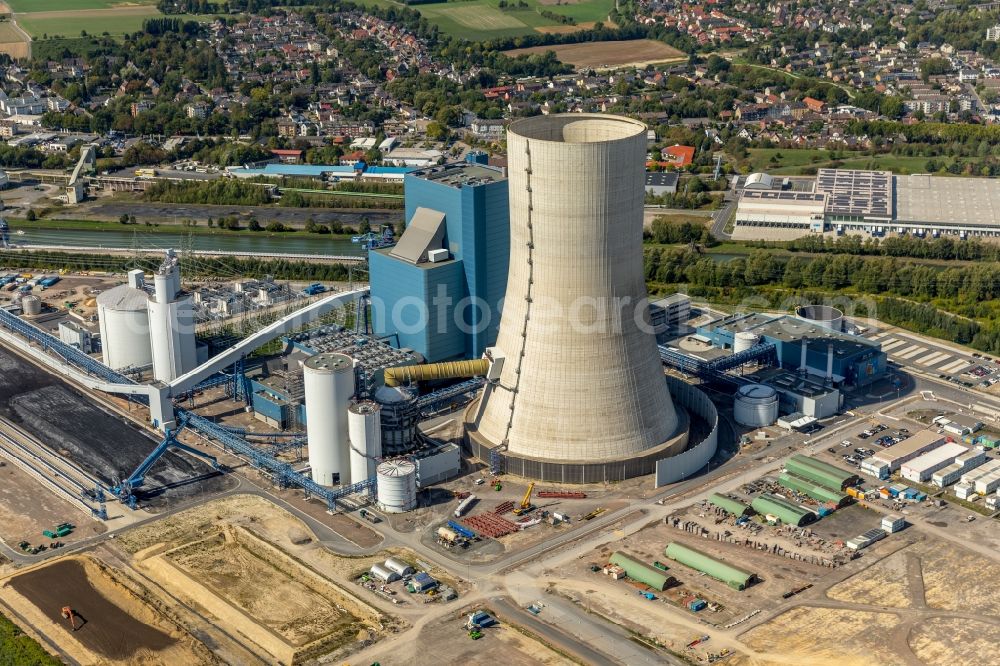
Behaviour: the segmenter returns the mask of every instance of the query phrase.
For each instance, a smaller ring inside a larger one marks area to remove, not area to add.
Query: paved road
[[[726,205],[715,213],[710,231],[715,238],[721,240],[727,240],[731,238],[731,234],[727,233],[725,230],[726,225],[734,213],[737,202],[736,197],[730,198],[731,194],[727,193]]]

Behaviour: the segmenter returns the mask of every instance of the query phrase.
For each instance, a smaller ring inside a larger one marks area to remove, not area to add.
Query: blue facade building
[[[499,307],[505,293],[509,260],[509,220],[508,183],[502,170],[470,161],[424,169],[405,176],[405,214],[407,227],[395,247],[370,251],[369,262],[374,334],[388,337],[393,344],[416,351],[430,361],[480,357],[487,346],[494,344],[499,324]]]
[[[887,357],[879,342],[831,330],[820,325],[790,316],[772,316],[761,314],[734,314],[707,323],[697,328],[697,334],[707,339],[716,347],[730,349],[734,348],[736,332],[747,331],[757,335],[761,341],[775,344],[780,368],[802,370],[802,350],[805,348],[805,371],[823,378],[829,373],[836,384],[845,383],[852,386],[865,386],[885,377],[887,369]]]

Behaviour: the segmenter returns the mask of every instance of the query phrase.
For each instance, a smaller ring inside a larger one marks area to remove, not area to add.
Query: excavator
[[[76,622],[77,616],[74,610],[70,606],[66,606],[62,608],[61,613],[62,617],[70,621],[72,630],[76,631],[78,627]]]
[[[529,484],[525,494],[522,499],[520,506],[514,509],[513,513],[518,516],[525,514],[531,511],[535,508],[530,502],[531,494],[535,484],[532,482]]]

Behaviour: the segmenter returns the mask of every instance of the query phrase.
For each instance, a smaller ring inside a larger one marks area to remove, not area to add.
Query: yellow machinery
[[[531,482],[528,487],[519,507],[514,509],[513,513],[516,515],[521,515],[529,511],[534,508],[531,504],[530,499],[535,483]]]
[[[386,368],[384,372],[385,385],[391,387],[398,386],[402,384],[431,380],[450,379],[464,377],[473,377],[479,375],[486,375],[490,367],[490,360],[485,359],[465,360],[421,365],[403,366]]]

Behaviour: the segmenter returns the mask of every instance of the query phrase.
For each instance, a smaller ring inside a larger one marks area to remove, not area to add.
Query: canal
[[[330,255],[363,255],[362,245],[353,243],[348,236],[316,235],[296,232],[285,235],[258,235],[248,231],[238,234],[221,234],[215,235],[174,233],[115,230],[79,230],[23,229],[23,233],[12,233],[9,240],[13,246],[28,249],[35,246],[99,247],[112,249],[149,248],[167,248],[233,252]]]

